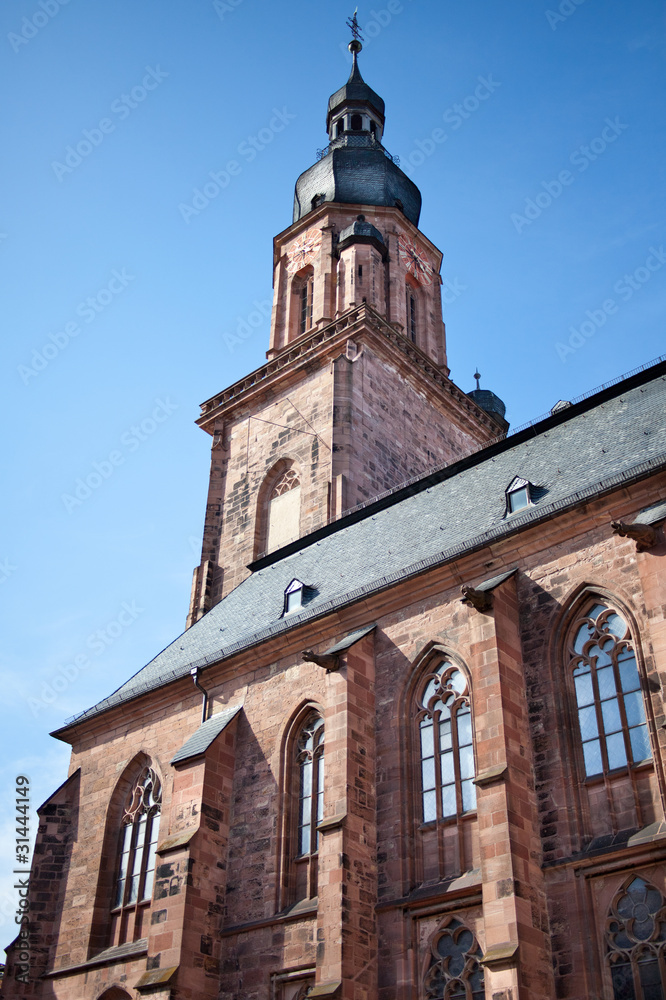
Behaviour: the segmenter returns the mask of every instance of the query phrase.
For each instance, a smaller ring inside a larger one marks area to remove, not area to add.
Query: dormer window
[[[300,609],[303,603],[304,584],[297,579],[294,579],[285,590],[284,599],[284,615]]]
[[[306,585],[296,578],[294,578],[284,592],[284,603],[283,616],[300,610],[311,602],[318,595],[318,590],[314,587]]]
[[[533,488],[531,483],[517,476],[506,490],[506,513],[509,514],[515,513],[528,507],[533,503],[533,499],[532,492]]]

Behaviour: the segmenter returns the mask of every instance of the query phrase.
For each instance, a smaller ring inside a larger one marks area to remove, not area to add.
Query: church
[[[504,403],[486,387],[464,392],[449,378],[441,300],[441,251],[419,227],[421,194],[383,145],[386,107],[359,69],[360,40],[354,30],[352,74],[327,103],[328,145],[296,182],[292,223],[274,239],[274,299],[266,364],[203,403],[198,423],[212,443],[201,563],[195,570],[185,631],[121,687],[52,734],[72,747],[69,776],[41,807],[28,896],[27,924],[9,950],[2,997],[35,1000],[523,1000],[664,1000],[666,996],[666,720],[663,687],[666,682],[666,361],[651,364],[576,400],[560,401],[545,417],[508,435]]]

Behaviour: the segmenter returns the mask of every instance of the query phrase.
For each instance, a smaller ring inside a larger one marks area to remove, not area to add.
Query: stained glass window
[[[613,988],[614,1000],[666,1000],[666,966],[665,962],[666,934],[666,911],[663,897],[659,890],[637,875],[617,895],[611,907],[606,927],[607,954]]]
[[[451,818],[476,808],[475,770],[471,713],[467,680],[461,670],[448,660],[440,660],[422,682],[417,708],[420,749],[422,806],[422,821],[426,823]]]
[[[629,628],[623,617],[605,603],[598,602],[573,626],[570,653],[585,771],[587,777],[606,773],[651,759],[652,755],[638,668]]]
[[[439,1000],[445,998],[454,1000],[484,1000],[485,996],[483,968],[480,963],[482,953],[474,935],[460,920],[452,918],[434,934],[431,943],[431,962],[425,978],[425,996],[430,1000]]]

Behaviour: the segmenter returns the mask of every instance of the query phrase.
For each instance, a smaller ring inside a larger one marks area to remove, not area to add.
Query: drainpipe
[[[203,694],[202,713],[202,723],[206,721],[208,716],[208,710],[209,698],[208,693],[199,682],[199,677],[200,667],[193,667],[190,672],[195,685]]]

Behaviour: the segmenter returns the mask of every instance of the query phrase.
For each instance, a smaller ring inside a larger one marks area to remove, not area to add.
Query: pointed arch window
[[[454,663],[445,659],[437,661],[421,684],[417,705],[421,770],[421,796],[422,822],[446,821],[476,808],[475,770],[470,701],[467,678]]]
[[[312,710],[299,730],[294,749],[295,784],[297,788],[297,804],[295,830],[295,850],[294,855],[296,899],[313,898],[317,895],[317,856],[319,841],[317,826],[323,818],[324,798],[324,720],[318,712]]]
[[[636,655],[627,621],[606,602],[596,601],[584,616],[576,620],[571,627],[568,654],[575,690],[579,731],[583,752],[585,776],[590,778],[651,760],[652,755]]]
[[[296,469],[290,467],[281,474],[275,483],[270,493],[268,504],[266,552],[271,552],[285,545],[299,537],[300,529],[300,480]]]
[[[480,964],[482,953],[474,934],[457,918],[451,918],[436,932],[432,939],[430,964],[425,977],[425,995],[428,1000],[439,1000],[444,997],[453,1000],[484,1000],[485,994],[483,968]]]
[[[666,911],[664,899],[660,891],[641,877],[636,876],[623,887],[613,901],[606,924],[607,957],[610,970],[614,1000],[664,1000],[666,993]]]
[[[159,778],[152,767],[146,766],[134,784],[126,801],[122,822],[114,894],[112,902],[113,929],[112,940],[115,945],[141,937],[142,923],[142,909],[150,905],[152,897],[161,808],[161,786]]]

